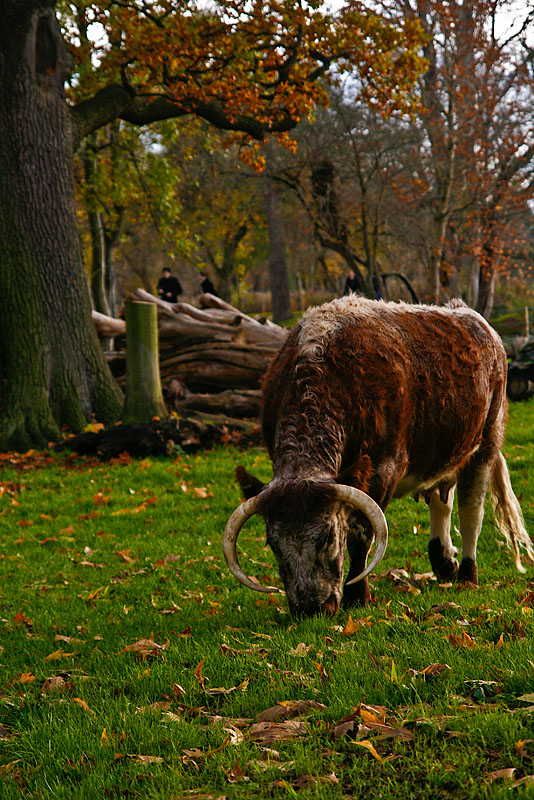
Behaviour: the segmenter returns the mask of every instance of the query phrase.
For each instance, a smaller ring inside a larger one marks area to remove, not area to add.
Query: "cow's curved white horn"
[[[388,529],[386,520],[383,511],[371,497],[362,491],[346,485],[336,485],[335,490],[337,499],[346,503],[361,511],[371,524],[375,538],[375,545],[373,557],[371,561],[359,575],[346,582],[346,585],[351,585],[365,578],[376,567],[383,557],[387,548],[388,538]]]
[[[237,556],[236,545],[238,536],[245,522],[257,512],[258,506],[258,495],[244,502],[233,512],[226,525],[223,537],[223,551],[226,562],[233,575],[244,585],[256,591],[271,593],[280,591],[277,587],[271,586],[264,586],[253,581],[244,573],[239,563]]]

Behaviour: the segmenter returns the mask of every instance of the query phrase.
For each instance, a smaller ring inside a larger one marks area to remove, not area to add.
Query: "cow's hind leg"
[[[347,587],[347,582],[358,575],[365,569],[368,552],[370,548],[373,536],[372,528],[362,514],[356,514],[354,519],[349,525],[347,540],[347,547],[350,560],[350,564],[343,592],[342,603],[343,607],[360,606],[368,606],[370,601],[370,595],[367,577]]]
[[[442,498],[438,489],[434,490],[429,500],[430,522],[430,537],[428,547],[429,557],[433,571],[439,579],[446,581],[454,580],[458,571],[458,562],[456,558],[457,550],[454,546],[451,539],[451,518],[454,495],[454,488],[449,488],[447,496]]]
[[[462,537],[462,558],[457,578],[458,582],[478,583],[476,560],[477,541],[482,527],[484,512],[484,502],[488,487],[491,472],[490,463],[475,457],[461,472],[458,478],[458,507],[461,533]]]

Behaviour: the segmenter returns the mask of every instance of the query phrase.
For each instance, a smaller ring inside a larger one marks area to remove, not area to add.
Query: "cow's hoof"
[[[470,583],[476,586],[478,585],[478,576],[476,562],[472,559],[467,557],[462,559],[458,572],[457,579],[458,583]]]
[[[440,539],[436,537],[429,540],[428,552],[431,565],[434,572],[438,579],[444,581],[451,581],[455,579],[458,572],[458,561],[454,558],[449,558],[444,555],[444,548]]]
[[[370,603],[370,593],[367,577],[362,580],[350,586],[345,586],[342,598],[342,608],[347,609],[353,607],[367,607]]]

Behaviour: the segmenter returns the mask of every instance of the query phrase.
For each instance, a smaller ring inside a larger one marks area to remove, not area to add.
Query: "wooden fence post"
[[[163,399],[159,369],[158,329],[156,307],[154,303],[129,300],[126,304],[126,372],[125,401],[122,416],[122,423],[149,423],[156,417],[164,420],[168,415]]]

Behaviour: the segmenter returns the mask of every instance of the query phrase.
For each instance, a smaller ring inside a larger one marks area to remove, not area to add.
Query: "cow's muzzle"
[[[337,500],[351,506],[362,513],[370,523],[375,539],[375,548],[371,562],[359,575],[351,579],[346,585],[352,584],[363,579],[376,567],[383,557],[387,548],[388,536],[388,530],[386,521],[383,511],[371,497],[362,491],[350,486],[338,484],[332,484],[333,494]],[[226,562],[233,575],[245,586],[259,592],[276,592],[280,591],[276,586],[264,586],[250,579],[244,572],[239,563],[237,555],[237,539],[242,528],[248,519],[258,512],[260,501],[260,494],[241,504],[233,513],[227,523],[223,537],[223,551]],[[325,613],[332,613],[335,609],[325,608]]]

